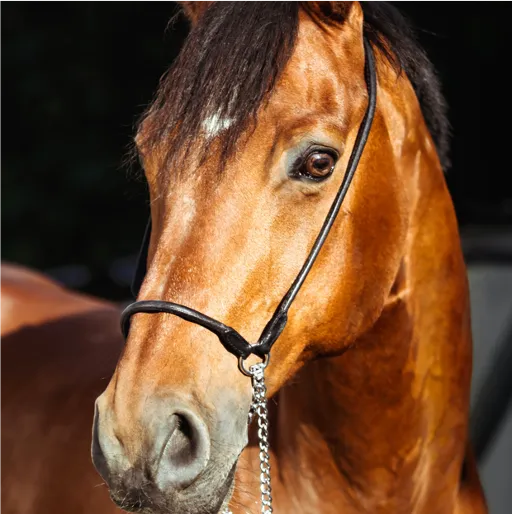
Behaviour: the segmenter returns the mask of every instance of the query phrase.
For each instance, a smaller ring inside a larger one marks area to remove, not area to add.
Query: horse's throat
[[[380,512],[393,514],[426,513],[432,505],[439,508],[436,512],[452,513],[456,499],[466,439],[467,408],[465,390],[467,360],[456,342],[451,345],[452,359],[438,355],[443,344],[431,349],[440,333],[438,329],[422,337],[423,322],[417,328],[406,297],[398,295],[385,309],[376,326],[352,349],[341,356],[312,362],[287,386],[280,391],[272,405],[270,430],[274,497],[277,512],[303,512],[342,513]],[[251,446],[243,455],[240,467],[245,491],[257,491],[258,463],[257,446]],[[251,504],[246,497],[245,505]]]

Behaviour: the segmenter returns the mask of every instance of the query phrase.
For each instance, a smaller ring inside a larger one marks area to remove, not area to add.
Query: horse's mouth
[[[152,511],[148,510],[147,504],[140,500],[133,501],[127,501],[126,498],[119,498],[111,494],[110,497],[114,504],[118,507],[124,511],[128,512],[139,513],[149,513]]]
[[[116,494],[111,491],[110,494],[110,498],[115,505],[124,511],[142,514],[153,514],[160,511],[159,506],[165,504],[165,501],[162,494],[156,490],[152,489],[148,490],[133,491],[128,494]]]
[[[110,494],[111,499],[115,505],[124,511],[142,514],[168,514],[181,512],[185,512],[189,514],[195,514],[193,504],[193,500],[189,506],[186,501],[181,500],[178,505],[173,498],[166,497],[165,492],[160,491],[149,482],[143,489],[134,489],[129,492],[115,488]],[[219,494],[216,501],[214,500],[210,506],[202,505],[200,511],[201,514],[223,514],[229,511],[229,503],[233,495],[235,484],[234,476],[236,469],[236,461],[230,470],[227,474],[223,485],[217,490]],[[205,497],[209,496],[205,490]],[[223,491],[225,491],[223,499],[222,498]]]
[[[234,490],[235,486],[234,474],[236,467],[236,463],[230,472],[228,476],[228,480],[230,480],[230,486],[225,498],[218,513],[219,514],[223,514],[227,513],[231,514],[231,511],[229,509],[229,504],[233,495]]]

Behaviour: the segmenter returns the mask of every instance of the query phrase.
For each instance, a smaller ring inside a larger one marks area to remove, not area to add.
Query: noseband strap
[[[123,333],[127,337],[129,329],[131,316],[137,313],[166,313],[173,314],[183,319],[197,324],[213,332],[218,338],[227,351],[239,357],[246,358],[252,353],[260,353],[250,350],[254,347],[248,343],[236,330],[208,316],[188,307],[178,304],[170,302],[155,300],[143,301],[135,302],[127,306],[123,312],[121,320]]]
[[[125,337],[129,336],[130,318],[137,313],[168,313],[197,324],[213,332],[219,339],[225,349],[240,359],[246,359],[251,353],[264,358],[269,352],[286,325],[288,311],[312,267],[321,249],[338,214],[353,178],[368,138],[375,113],[377,89],[375,63],[372,49],[370,44],[365,38],[364,42],[365,54],[365,77],[368,94],[368,105],[357,135],[352,152],[349,159],[345,175],[320,231],[306,260],[290,288],[281,301],[272,317],[263,330],[257,343],[251,344],[234,329],[208,316],[188,307],[175,303],[157,300],[135,302],[126,307],[121,318],[121,326]],[[150,224],[148,225],[142,250],[135,282],[142,282],[149,243]]]

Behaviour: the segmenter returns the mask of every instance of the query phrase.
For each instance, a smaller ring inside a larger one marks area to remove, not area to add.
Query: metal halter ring
[[[245,376],[252,377],[253,375],[252,371],[246,369],[244,365],[245,360],[241,355],[238,359],[238,367],[241,373],[245,375]],[[266,353],[260,364],[258,364],[262,370],[266,368],[268,365],[270,358],[270,354]]]

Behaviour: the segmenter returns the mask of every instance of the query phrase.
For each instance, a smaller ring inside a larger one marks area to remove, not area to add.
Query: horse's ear
[[[214,2],[210,1],[181,1],[178,2],[181,6],[187,17],[193,25],[200,19],[203,14]]]
[[[315,15],[321,18],[343,22],[347,17],[354,2],[354,0],[305,0],[304,3],[308,10]]]

